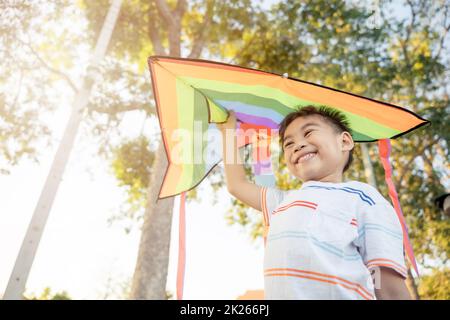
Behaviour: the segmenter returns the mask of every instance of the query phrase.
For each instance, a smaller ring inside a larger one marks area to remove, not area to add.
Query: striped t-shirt
[[[375,299],[374,288],[378,283],[373,283],[371,272],[378,272],[380,266],[391,268],[406,278],[406,270],[403,249],[403,238],[401,226],[393,207],[377,190],[368,184],[356,181],[352,181],[340,183],[307,181],[297,190],[283,191],[275,188],[263,187],[261,191],[261,206],[265,224],[269,226],[265,248],[264,265],[265,299]]]

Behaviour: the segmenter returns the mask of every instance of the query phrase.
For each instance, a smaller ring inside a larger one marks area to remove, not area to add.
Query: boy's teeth
[[[301,161],[306,160],[314,156],[316,154],[314,153],[308,153],[307,155],[303,156],[299,159]]]

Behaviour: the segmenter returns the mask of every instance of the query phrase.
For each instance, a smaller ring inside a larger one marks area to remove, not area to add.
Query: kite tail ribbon
[[[177,290],[177,300],[182,300],[183,298],[184,283],[185,269],[186,247],[185,220],[185,207],[186,193],[182,192],[180,196],[179,219],[179,242],[178,257],[177,278],[177,282],[176,286]]]
[[[270,134],[263,134],[257,133],[255,137],[256,142],[254,142],[253,147],[253,152],[252,156],[253,162],[253,171],[255,179],[255,184],[262,186],[273,187],[275,184],[275,178],[273,172],[271,157],[270,143],[272,138]]]
[[[382,139],[378,141],[379,154],[385,173],[385,180],[388,186],[389,194],[402,227],[403,233],[403,240],[405,251],[409,261],[414,268],[417,275],[419,275],[417,266],[412,247],[409,239],[407,226],[403,215],[398,196],[395,186],[392,180],[392,169],[391,164],[389,158],[391,151],[391,146],[390,139]]]

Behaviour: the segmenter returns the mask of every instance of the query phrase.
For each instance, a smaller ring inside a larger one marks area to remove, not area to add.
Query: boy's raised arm
[[[223,160],[224,164],[227,188],[232,195],[247,205],[257,210],[261,211],[260,196],[261,187],[248,181],[246,177],[244,167],[238,151],[235,131],[236,127],[236,118],[234,112],[230,110],[230,114],[227,122],[221,124],[217,124],[222,133],[223,141]]]

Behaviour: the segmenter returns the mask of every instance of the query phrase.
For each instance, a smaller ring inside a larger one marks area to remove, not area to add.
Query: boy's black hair
[[[329,123],[334,129],[336,133],[341,133],[346,131],[352,134],[352,132],[348,121],[344,114],[337,110],[326,106],[321,106],[317,107],[312,105],[302,107],[298,107],[296,111],[288,114],[282,121],[279,125],[279,140],[283,153],[284,149],[283,145],[285,132],[290,123],[291,123],[296,119],[300,117],[305,117],[313,115],[319,115]],[[344,167],[343,172],[345,172],[350,166],[353,160],[353,149],[349,151],[349,156],[346,164]]]

